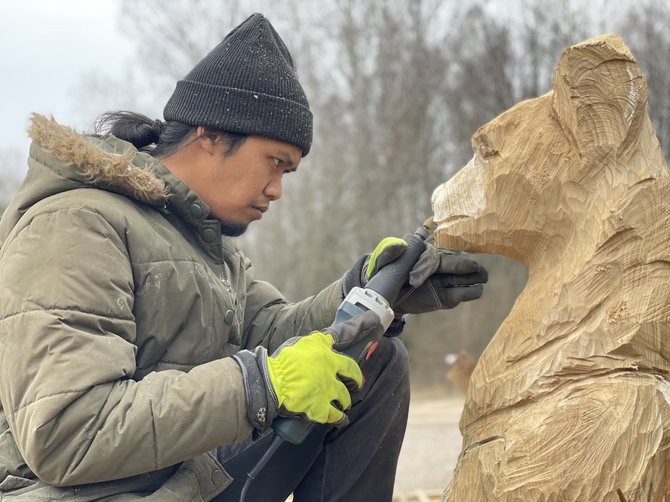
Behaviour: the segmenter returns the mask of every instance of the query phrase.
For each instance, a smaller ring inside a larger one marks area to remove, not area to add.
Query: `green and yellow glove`
[[[264,347],[258,347],[252,352],[244,350],[233,356],[241,366],[245,383],[247,407],[247,416],[256,429],[265,430],[277,415],[288,416],[299,416],[313,422],[343,427],[349,423],[345,413],[351,406],[351,392],[360,390],[363,384],[363,376],[356,361],[338,352],[345,349],[363,339],[369,339],[377,335],[382,328],[379,317],[369,310],[340,324],[305,336],[290,338],[269,357]]]
[[[363,377],[358,364],[352,359],[336,352],[333,348],[335,341],[330,333],[314,332],[307,336],[291,339],[272,356],[267,359],[267,370],[280,416],[302,416],[310,421],[319,423],[342,424],[347,420],[343,411],[351,407],[351,392],[358,390],[362,387]]]
[[[386,237],[380,241],[371,254],[365,258],[361,273],[362,271],[361,283],[363,288],[368,280],[377,273],[379,269],[400,257],[405,251],[408,245],[404,239],[393,237]]]

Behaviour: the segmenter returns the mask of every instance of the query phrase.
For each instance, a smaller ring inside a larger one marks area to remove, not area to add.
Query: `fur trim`
[[[95,184],[117,188],[140,201],[145,203],[158,204],[166,200],[167,196],[165,183],[147,168],[143,169],[132,165],[136,152],[132,150],[117,154],[106,151],[88,140],[71,128],[58,124],[53,117],[49,118],[35,112],[32,116],[32,123],[28,130],[29,137],[64,163],[75,166],[88,181]]]

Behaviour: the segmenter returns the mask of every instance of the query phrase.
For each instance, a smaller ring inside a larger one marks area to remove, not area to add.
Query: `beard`
[[[241,235],[245,233],[248,227],[248,224],[243,224],[230,221],[219,220],[220,224],[221,234],[227,236],[232,237],[236,237]]]

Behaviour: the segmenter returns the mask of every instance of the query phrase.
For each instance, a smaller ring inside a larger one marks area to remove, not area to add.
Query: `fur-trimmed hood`
[[[87,137],[40,114],[33,114],[31,125],[28,130],[29,137],[40,147],[54,155],[60,162],[73,169],[76,178],[77,171],[85,183],[113,189],[145,203],[154,204],[161,204],[166,198],[164,182],[153,173],[150,165],[156,161],[148,155],[141,154],[129,144],[111,136]]]
[[[53,119],[34,113],[28,132],[32,142],[28,161],[30,168],[28,173],[5,212],[0,225],[0,244],[27,210],[41,200],[58,193],[79,188],[94,187],[118,193],[148,205],[164,206],[168,199],[169,187],[165,180],[172,176],[161,162],[147,154],[139,151],[130,144],[111,135],[97,136],[82,135],[70,128],[59,124]]]

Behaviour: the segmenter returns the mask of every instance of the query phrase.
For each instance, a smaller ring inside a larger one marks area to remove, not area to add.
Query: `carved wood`
[[[478,362],[471,378],[460,426],[464,441],[454,478],[444,497],[450,501],[667,501],[670,484],[670,176],[648,115],[646,81],[622,38],[604,34],[564,50],[556,69],[550,93],[518,104],[478,130],[473,137],[474,158],[450,180],[435,190],[433,204],[437,246],[510,256],[528,266],[528,284]]]

